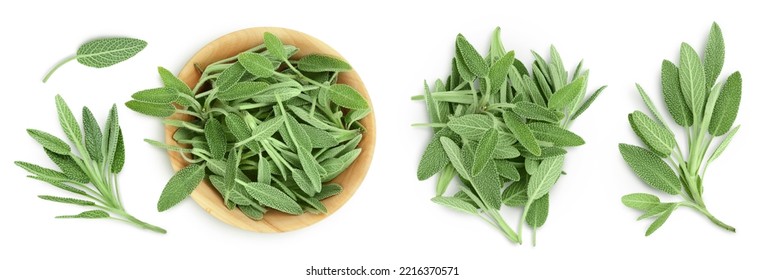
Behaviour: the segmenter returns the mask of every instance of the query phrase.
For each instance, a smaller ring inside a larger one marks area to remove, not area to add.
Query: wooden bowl
[[[358,146],[363,149],[356,160],[342,173],[332,181],[341,185],[344,189],[340,194],[323,200],[328,210],[328,214],[313,214],[307,213],[296,216],[273,210],[267,212],[261,221],[255,221],[249,218],[236,208],[232,210],[228,210],[223,203],[222,197],[211,185],[206,179],[192,192],[191,197],[209,213],[225,223],[247,230],[259,232],[286,232],[306,227],[323,219],[337,211],[344,203],[348,201],[358,188],[366,175],[371,162],[375,145],[375,119],[373,111],[360,122],[367,130]],[[296,46],[300,50],[294,58],[299,58],[308,54],[320,53],[342,58],[340,54],[332,48],[318,39],[297,31],[283,28],[267,27],[257,27],[237,31],[218,38],[205,46],[195,54],[183,68],[179,74],[179,78],[192,88],[196,85],[201,75],[196,69],[194,65],[199,65],[201,69],[212,63],[234,55],[263,43],[263,35],[265,31],[272,33],[281,39],[284,44]],[[339,74],[339,83],[347,84],[358,90],[371,105],[371,100],[361,79],[355,71]],[[172,166],[177,172],[189,164],[176,152],[169,152]],[[165,126],[166,144],[179,145],[172,137],[177,128],[172,126]],[[192,119],[187,115],[175,114],[169,118],[178,119]]]

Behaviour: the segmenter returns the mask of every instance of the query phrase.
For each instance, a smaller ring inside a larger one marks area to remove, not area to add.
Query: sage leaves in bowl
[[[196,189],[192,197],[209,212],[227,223],[250,230],[275,232],[295,229],[312,224],[338,209],[350,196],[364,177],[373,150],[374,130],[371,106],[358,76],[336,52],[321,42],[300,32],[277,28],[256,28],[239,31],[220,38],[201,50],[177,78],[165,69],[159,68],[164,87],[137,92],[126,105],[133,110],[147,115],[166,118],[163,123],[169,126],[167,144],[151,140],[146,142],[169,150],[178,173],[169,180],[158,201],[158,210],[164,211],[177,204]],[[282,42],[285,37],[290,43]]]
[[[445,81],[437,80],[432,88],[425,83],[425,93],[411,99],[424,101],[430,118],[430,123],[415,125],[429,127],[433,130],[434,135],[423,153],[417,172],[418,180],[424,180],[438,174],[435,196],[433,202],[480,218],[494,227],[513,243],[522,243],[523,224],[528,224],[534,234],[531,243],[535,243],[536,230],[545,223],[549,210],[549,192],[563,172],[563,163],[567,148],[583,145],[585,141],[567,128],[589,107],[605,87],[600,88],[586,98],[588,71],[582,69],[582,63],[569,75],[556,49],[551,46],[549,62],[533,51],[535,59],[530,70],[516,59],[513,51],[505,51],[497,27],[492,38],[489,53],[485,59],[461,34],[457,36],[451,74]],[[511,228],[500,213],[502,206],[523,208],[517,232]],[[450,184],[457,177],[458,191],[448,193]]]
[[[658,196],[645,193],[635,193],[623,196],[621,201],[628,207],[644,212],[638,219],[656,218],[644,234],[650,235],[663,225],[675,209],[684,205],[701,213],[718,226],[728,231],[735,232],[735,228],[719,220],[708,211],[703,199],[704,187],[704,176],[710,164],[722,154],[740,127],[732,127],[738,112],[742,90],[741,74],[737,71],[730,75],[723,81],[717,82],[723,66],[725,47],[720,27],[715,22],[711,28],[702,59],[692,47],[686,43],[681,44],[679,67],[667,60],[663,61],[661,70],[662,90],[665,103],[672,118],[686,135],[688,146],[686,152],[682,151],[679,144],[686,139],[678,139],[655,105],[641,87],[637,84],[637,89],[650,112],[650,116],[640,111],[636,111],[628,115],[629,123],[646,148],[628,144],[619,144],[619,149],[623,158],[640,179],[650,186],[667,194],[681,197],[683,201],[662,202]],[[715,149],[711,150],[713,142],[717,142]]]
[[[60,171],[21,161],[15,161],[16,165],[32,174],[27,177],[48,183],[68,193],[67,197],[40,194],[39,199],[85,207],[91,209],[78,214],[57,216],[61,219],[112,219],[160,233],[167,233],[164,229],[139,220],[126,212],[120,197],[117,180],[117,175],[122,169],[125,162],[125,150],[121,128],[119,124],[116,105],[111,108],[103,131],[101,129],[91,111],[85,106],[82,111],[82,127],[78,122],[62,97],[57,95],[55,99],[60,124],[72,146],[61,139],[49,133],[33,129],[27,129],[28,134],[40,144],[50,159],[59,167]]]

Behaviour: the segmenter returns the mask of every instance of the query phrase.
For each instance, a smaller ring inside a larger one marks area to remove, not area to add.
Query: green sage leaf
[[[351,71],[352,67],[346,62],[341,59],[333,57],[320,54],[310,54],[300,59],[297,64],[297,68],[302,71],[311,72],[340,72]]]
[[[245,52],[238,55],[238,61],[244,68],[248,72],[253,75],[257,77],[266,78],[271,77],[274,73],[274,67],[272,63],[264,56],[258,53]],[[228,90],[226,89],[220,89],[223,90]]]
[[[725,52],[725,48],[721,30],[718,24],[715,22],[712,26],[709,33],[704,55],[704,70],[707,86],[714,85],[722,69],[724,61]]]
[[[71,149],[69,145],[65,142],[57,137],[43,131],[32,129],[27,129],[28,134],[46,149],[58,154],[67,155],[70,153]]]
[[[226,138],[225,133],[221,124],[218,120],[214,118],[209,118],[205,124],[204,129],[204,135],[211,154],[213,159],[223,159],[226,152],[227,146]]]
[[[136,112],[146,115],[163,118],[168,117],[175,113],[175,107],[170,104],[159,104],[143,102],[141,101],[132,100],[125,103],[127,107]]]
[[[686,103],[690,109],[695,119],[700,119],[702,115],[706,99],[706,94],[707,86],[705,80],[705,75],[703,67],[699,57],[693,48],[685,42],[681,46],[681,51],[679,73],[681,90],[683,94]]]
[[[179,91],[171,88],[164,87],[160,88],[156,88],[139,91],[130,96],[135,100],[148,103],[159,104],[169,104],[176,101],[179,97]]]
[[[90,219],[108,218],[110,217],[109,213],[106,212],[102,210],[90,210],[74,215],[68,215],[56,216],[56,218],[63,219],[77,218]]]
[[[740,73],[737,71],[730,75],[723,86],[714,108],[709,125],[709,133],[715,136],[721,136],[729,131],[738,113],[740,103],[742,90],[742,82]]]
[[[167,183],[160,196],[157,206],[158,211],[162,212],[174,206],[186,198],[201,182],[205,176],[205,164],[191,164],[177,172]]]
[[[639,193],[634,193],[632,194],[626,195],[621,198],[622,203],[626,206],[638,210],[647,211],[652,208],[660,204],[660,199],[656,196],[651,194]]]
[[[534,174],[530,177],[528,185],[527,194],[530,200],[536,200],[547,194],[558,179],[560,177],[562,169],[564,157],[563,156],[559,156],[542,160]]]
[[[694,123],[692,112],[686,103],[682,94],[680,86],[679,68],[668,60],[664,60],[662,64],[662,72],[661,76],[662,80],[662,90],[664,97],[665,103],[672,117],[676,123],[684,127],[688,127]]]
[[[521,145],[534,155],[541,155],[541,148],[538,143],[531,130],[525,123],[523,123],[520,117],[514,113],[508,111],[504,111],[503,116],[504,122],[517,138]]]
[[[623,158],[637,175],[641,179],[650,186],[673,195],[679,194],[681,187],[681,182],[671,168],[658,156],[652,152],[641,147],[625,144],[619,144],[619,148]]]
[[[264,205],[288,214],[299,215],[303,213],[302,209],[298,203],[282,192],[272,186],[257,182],[253,182],[245,185],[246,191],[254,198]]]
[[[469,203],[457,198],[451,197],[438,196],[432,198],[431,201],[433,202],[461,212],[473,215],[479,215],[478,210],[473,204]]]

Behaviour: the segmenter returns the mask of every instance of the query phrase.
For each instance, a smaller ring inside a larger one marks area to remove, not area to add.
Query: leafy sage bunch
[[[678,139],[643,89],[637,84],[637,89],[650,112],[651,116],[639,111],[629,114],[628,119],[634,131],[647,148],[626,144],[619,144],[619,149],[624,159],[638,177],[651,187],[668,194],[682,196],[683,202],[661,202],[659,197],[651,194],[637,193],[626,195],[621,200],[626,206],[645,212],[637,219],[656,218],[644,234],[648,236],[662,226],[673,212],[681,206],[689,207],[703,214],[715,224],[728,231],[735,232],[735,228],[719,220],[708,211],[702,196],[704,191],[703,179],[709,165],[722,154],[740,127],[732,127],[738,112],[742,89],[741,74],[737,71],[727,77],[724,82],[716,82],[723,67],[725,48],[720,27],[715,22],[711,27],[704,53],[703,60],[689,44],[681,43],[679,67],[667,60],[663,61],[661,70],[662,90],[665,102],[672,118],[685,132],[687,140],[687,151],[683,152],[680,144],[682,139]],[[714,150],[709,149],[713,142],[719,142]]]
[[[482,57],[461,34],[457,36],[451,74],[445,81],[438,79],[432,89],[425,82],[425,94],[412,97],[412,100],[424,100],[431,123],[414,125],[432,127],[434,135],[423,153],[417,172],[418,180],[424,180],[438,174],[436,194],[432,201],[450,208],[479,217],[500,231],[510,242],[521,243],[524,222],[532,228],[534,244],[537,229],[545,223],[549,209],[549,191],[561,176],[566,148],[583,145],[585,140],[568,129],[572,122],[587,109],[606,87],[602,87],[586,98],[588,71],[582,69],[582,63],[569,75],[557,50],[551,46],[549,62],[533,51],[535,59],[530,70],[515,58],[514,51],[505,51],[498,27],[493,34],[488,56]],[[517,232],[510,227],[500,213],[502,206],[523,208]],[[459,178],[457,191],[447,195],[448,188],[455,177]]]
[[[103,130],[102,131],[91,111],[85,106],[82,111],[82,128],[79,124],[63,98],[57,95],[55,99],[60,124],[68,139],[74,146],[73,148],[63,140],[49,133],[33,129],[27,129],[28,134],[40,144],[47,155],[59,168],[59,171],[22,161],[15,161],[16,165],[32,174],[27,177],[48,183],[62,190],[70,193],[77,197],[62,197],[42,194],[39,198],[50,201],[87,207],[93,209],[73,215],[65,215],[55,217],[64,219],[71,218],[94,219],[108,218],[132,224],[139,227],[161,233],[167,233],[164,229],[139,220],[127,213],[121,201],[118,186],[117,175],[122,169],[125,162],[125,150],[122,132],[119,124],[116,105],[112,107]]]
[[[189,164],[170,179],[160,197],[157,206],[159,211],[167,210],[184,199],[205,179],[209,180],[221,195],[228,209],[237,208],[250,218],[258,221],[270,209],[297,216],[305,212],[327,213],[327,209],[321,200],[341,192],[343,186],[329,182],[348,168],[362,151],[357,147],[365,129],[359,121],[372,111],[367,101],[357,90],[345,84],[337,83],[339,73],[353,70],[351,66],[341,59],[319,54],[310,54],[296,60],[297,47],[283,44],[274,34],[265,33],[263,44],[232,57],[215,62],[202,69],[199,81],[192,89],[164,68],[158,68],[164,87],[139,91],[125,105],[138,113],[165,118],[164,124],[179,127],[172,137],[182,146],[172,146],[146,139],[150,144],[179,153]],[[166,118],[176,114],[179,118]]]

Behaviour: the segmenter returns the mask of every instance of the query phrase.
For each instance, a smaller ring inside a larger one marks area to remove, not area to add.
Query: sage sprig
[[[725,47],[720,27],[715,22],[711,28],[702,59],[690,45],[683,42],[681,46],[679,67],[667,60],[663,61],[661,70],[662,88],[665,103],[674,122],[684,128],[688,145],[687,151],[683,152],[676,136],[643,89],[637,84],[638,92],[649,109],[653,118],[639,111],[629,114],[628,119],[634,131],[647,148],[626,144],[620,144],[619,149],[624,159],[638,177],[651,187],[671,195],[679,195],[684,200],[677,202],[663,202],[655,195],[640,193],[625,195],[621,200],[626,206],[645,212],[639,219],[656,218],[645,233],[647,237],[663,225],[674,210],[681,206],[689,207],[703,214],[715,224],[728,231],[735,232],[735,228],[719,220],[708,211],[702,196],[704,191],[703,179],[708,167],[726,148],[740,126],[732,127],[738,112],[742,89],[740,72],[734,72],[723,81],[717,82],[723,66]],[[709,148],[716,138],[723,138],[711,153]]]
[[[190,164],[175,174],[168,182],[158,201],[158,211],[165,211],[183,200],[206,178],[221,195],[228,209],[237,208],[253,220],[259,220],[271,209],[294,215],[306,213],[327,213],[327,207],[320,201],[341,192],[342,186],[331,181],[350,166],[362,151],[357,147],[365,129],[360,122],[371,110],[365,98],[354,88],[338,82],[339,73],[352,70],[350,65],[341,59],[321,54],[309,54],[300,58],[294,57],[298,50],[295,46],[285,45],[273,34],[265,32],[263,44],[232,57],[215,62],[200,70],[201,76],[198,83],[191,88],[162,67],[158,68],[164,87],[136,92],[125,105],[134,111],[151,116],[165,117],[186,115],[186,118],[166,118],[163,123],[178,127],[173,137],[181,146],[172,146],[146,139],[149,144],[180,153]]]
[[[87,107],[83,108],[82,127],[78,122],[62,97],[57,95],[55,99],[60,124],[67,138],[74,146],[72,147],[63,140],[49,133],[32,129],[27,130],[30,136],[37,141],[54,164],[58,166],[59,170],[51,169],[23,161],[16,161],[15,164],[31,173],[28,177],[50,184],[76,197],[63,197],[48,195],[40,195],[39,198],[50,201],[92,208],[79,214],[58,216],[55,218],[78,218],[93,219],[108,218],[132,224],[139,227],[161,233],[167,233],[164,229],[139,220],[127,213],[121,201],[117,181],[117,174],[122,170],[125,160],[125,151],[121,128],[119,124],[116,105],[112,107],[103,130],[99,126],[92,113]]]
[[[57,69],[68,62],[76,59],[81,64],[90,67],[99,68],[103,68],[111,66],[126,60],[134,56],[146,47],[147,43],[143,40],[131,38],[118,37],[116,38],[106,38],[96,39],[85,43],[78,48],[76,55],[68,57],[57,64],[45,75],[42,82],[46,82]]]
[[[417,170],[418,180],[424,180],[438,174],[436,194],[432,201],[452,209],[479,217],[493,226],[512,242],[521,244],[524,221],[533,229],[532,243],[536,244],[536,230],[545,223],[549,210],[549,192],[561,176],[566,148],[583,145],[585,140],[568,129],[572,122],[586,110],[606,87],[601,87],[588,97],[586,91],[588,72],[579,64],[573,74],[569,75],[556,49],[551,46],[549,62],[533,51],[536,60],[531,65],[531,72],[516,58],[514,51],[505,51],[498,27],[492,37],[489,53],[485,58],[461,35],[457,35],[455,56],[452,60],[452,73],[445,81],[438,79],[432,88],[425,83],[424,94],[415,96],[411,99],[424,101],[431,123],[414,125],[432,127],[434,135],[424,151]],[[500,213],[502,205],[523,208],[517,231],[511,228]],[[458,177],[459,190],[453,194],[445,195],[454,177]]]

